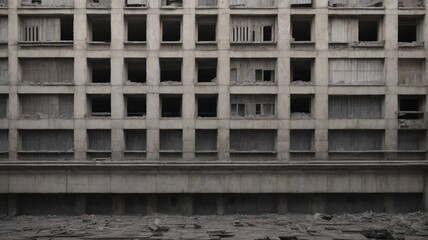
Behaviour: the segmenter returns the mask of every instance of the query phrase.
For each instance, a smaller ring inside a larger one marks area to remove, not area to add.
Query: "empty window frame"
[[[424,117],[425,101],[426,96],[424,95],[400,95],[398,96],[399,108],[398,119],[423,119]]]
[[[20,41],[28,43],[29,42],[52,42],[69,41],[73,41],[73,31],[74,33],[73,24],[73,16],[62,16],[60,17],[22,17],[20,20],[21,29],[20,34]]]
[[[91,130],[87,130],[88,140],[88,150],[91,151],[111,151],[111,130],[103,129],[89,129]]]
[[[208,7],[210,8],[219,6],[218,5],[218,0],[197,0],[197,7],[204,8],[208,8]]]
[[[35,152],[72,152],[74,148],[74,139],[73,130],[19,130],[20,142],[20,151]]]
[[[422,151],[426,149],[426,131],[424,130],[398,130],[398,150],[401,151]]]
[[[313,17],[311,16],[291,16],[291,20],[292,38],[294,42],[298,42],[303,41],[305,42],[312,41],[312,25]]]
[[[421,8],[425,6],[424,0],[398,0],[398,7],[401,8]]]
[[[146,130],[134,129],[126,129],[128,130],[124,130],[125,138],[125,151],[136,151],[145,152],[147,143]]]
[[[0,85],[7,84],[9,83],[9,71],[8,66],[9,68],[9,63],[7,58],[0,58]]]
[[[293,151],[303,151],[301,152],[308,151],[314,151],[315,147],[314,134],[315,131],[312,129],[306,130],[308,129],[301,129],[297,130],[290,130],[290,150]]]
[[[329,7],[336,7],[355,8],[366,8],[379,7],[383,7],[383,0],[376,1],[368,0],[329,0]]]
[[[146,95],[140,94],[138,95],[125,95],[127,108],[126,109],[126,116],[129,117],[145,117],[146,115]]]
[[[8,130],[0,129],[0,154],[1,154],[6,153],[9,151],[9,139]],[[2,156],[0,155],[0,159]]]
[[[146,67],[146,59],[125,59],[126,71],[126,78],[128,82],[133,83],[146,83],[147,76]]]
[[[329,96],[329,118],[332,119],[378,119],[383,118],[383,114],[384,96],[364,95],[337,95],[335,96]]]
[[[111,115],[111,99],[110,95],[92,94],[93,95],[88,95],[89,109],[89,116],[94,117],[110,117]]]
[[[87,7],[90,8],[111,8],[111,0],[87,0]]]
[[[313,110],[313,100],[314,96],[313,95],[299,94],[300,95],[294,94],[296,95],[291,95],[290,100],[290,107],[291,117],[294,118],[300,118],[311,117]]]
[[[48,58],[19,58],[20,70],[20,77],[19,82],[37,84],[69,84],[73,83],[74,79],[74,59]]]
[[[292,82],[312,82],[313,62],[315,61],[312,59],[291,59],[290,68],[291,66],[291,78]]]
[[[182,95],[176,94],[172,94],[170,95],[160,95],[161,111],[161,117],[166,118],[178,118],[182,116]]]
[[[231,59],[231,65],[230,82],[234,84],[266,84],[273,84],[276,80],[276,74],[275,72],[277,63],[275,59]]]
[[[216,152],[217,150],[217,130],[215,129],[197,129],[196,132],[195,151],[199,153],[210,152]]]
[[[230,150],[233,154],[233,152],[249,152],[247,153],[256,152],[276,152],[276,146],[277,134],[276,130],[256,130],[244,129],[242,130],[230,130]]]
[[[291,0],[290,5],[292,7],[312,7],[312,0]]]
[[[175,8],[179,7],[179,8],[183,7],[183,0],[161,0],[161,7],[171,7]]]
[[[217,117],[217,107],[218,95],[213,95],[203,94],[205,95],[199,94],[201,95],[196,95],[197,105],[197,116],[200,117]]]
[[[197,31],[197,41],[200,42],[214,42],[216,41],[217,23],[217,17],[205,16],[198,16],[196,17]]]
[[[248,117],[271,117],[275,116],[276,112],[276,95],[260,95],[262,94],[255,95],[235,94],[231,96],[231,118]]]
[[[217,59],[196,59],[197,71],[197,82],[202,83],[213,83],[217,81],[217,63],[218,65]]]
[[[405,59],[402,58],[398,59],[398,81],[399,85],[421,86],[425,86],[426,85],[425,78],[425,59]]]
[[[20,109],[20,116],[24,118],[30,118],[34,117],[39,118],[72,118],[74,115],[74,96],[71,94],[26,94],[22,95],[19,95]]]
[[[170,129],[166,130],[162,129],[161,131],[160,129],[160,151],[163,152],[182,152],[183,146],[183,131],[180,129]]]
[[[329,59],[329,84],[332,85],[385,85],[384,72],[384,59]]]
[[[398,42],[407,43],[418,42],[422,42],[423,37],[423,31],[421,18],[410,17],[404,16],[399,16],[398,19]]]
[[[4,94],[1,94],[0,97],[0,119],[2,119],[7,118],[8,106],[8,95]]]
[[[3,43],[7,43],[8,41],[8,18],[3,16],[1,16],[0,19],[0,44]],[[1,4],[0,2],[0,6],[1,8]]]
[[[177,42],[175,43],[180,43],[182,38],[182,29],[181,31],[182,25],[182,17],[171,17],[167,16],[169,17],[161,17],[162,31],[162,42],[168,43],[172,43]]]
[[[126,6],[127,7],[147,7],[147,0],[125,0]]]
[[[111,20],[110,16],[95,16],[92,15],[88,16],[89,25],[89,29],[90,42],[94,42],[109,43],[111,42]]]
[[[90,74],[90,82],[93,83],[110,83],[111,79],[111,66],[110,59],[88,59],[89,68]]]
[[[124,18],[126,18],[127,28],[127,41],[130,42],[146,42],[147,29],[146,16],[144,15],[129,15]]]
[[[231,19],[230,39],[231,43],[272,43],[276,41],[276,17],[269,16],[251,17],[232,16]]]
[[[277,6],[277,0],[230,0],[230,8],[273,8]]]
[[[338,151],[342,152],[351,151],[380,151],[384,149],[384,130],[329,130],[328,139],[329,151]]]
[[[358,41],[362,42],[379,41],[379,28],[380,28],[379,24],[379,20],[375,19],[360,19],[358,23]]]
[[[160,64],[160,71],[161,69],[160,78],[160,82],[181,82],[182,80],[182,59],[178,58],[161,58],[160,60],[159,58]]]

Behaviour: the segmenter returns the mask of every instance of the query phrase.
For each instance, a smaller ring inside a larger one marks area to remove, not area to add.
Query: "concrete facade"
[[[424,7],[400,8],[396,0],[385,0],[382,7],[368,8],[332,8],[327,0],[318,0],[310,7],[291,7],[292,0],[279,0],[275,7],[251,8],[231,8],[229,0],[219,0],[216,7],[199,8],[196,0],[184,0],[182,7],[162,7],[159,0],[148,0],[147,7],[127,7],[124,0],[111,0],[111,8],[88,7],[86,0],[74,0],[74,7],[22,7],[18,1],[9,0],[8,6],[0,9],[0,16],[8,19],[8,43],[0,46],[0,58],[8,60],[8,83],[0,85],[0,94],[7,97],[7,117],[0,120],[0,129],[7,131],[8,149],[0,153],[0,193],[7,197],[10,214],[17,212],[19,194],[69,194],[74,196],[76,211],[80,213],[86,212],[89,194],[117,194],[111,198],[112,213],[121,214],[126,212],[124,194],[144,194],[147,214],[155,212],[162,194],[177,194],[179,201],[186,203],[178,210],[163,208],[165,212],[192,214],[196,204],[192,194],[214,194],[206,196],[216,202],[216,214],[228,213],[224,194],[275,194],[278,212],[287,212],[292,198],[286,194],[320,194],[311,196],[311,211],[326,211],[328,197],[322,194],[382,194],[386,204],[389,194],[417,194],[421,208],[428,210],[427,118],[428,44],[398,44],[399,17],[415,18],[419,20],[419,43],[428,40],[428,10]],[[330,85],[329,59],[382,59],[384,84]],[[381,45],[349,47],[330,42],[329,21],[334,18],[347,18],[379,19],[378,40]],[[22,41],[20,20],[26,17],[52,17],[73,16],[73,41],[27,43]],[[19,61],[29,58],[73,59],[73,84],[28,84],[22,81],[23,70]],[[73,118],[24,118],[21,113],[20,96],[29,94],[72,94],[74,98]],[[329,119],[329,95],[376,95],[383,99],[382,118]],[[240,59],[275,60],[274,82],[259,84],[232,84],[231,79],[231,63]],[[73,130],[73,148],[62,152],[23,149],[22,130],[47,130]],[[274,19],[272,41],[259,43],[232,43],[232,19],[256,17]],[[273,95],[275,99],[275,116],[247,117],[232,117],[231,95]],[[380,148],[358,149],[331,149],[332,130],[380,130]],[[275,130],[274,150],[241,151],[231,148],[231,130],[255,130]],[[422,62],[420,83],[407,85],[399,84],[399,61],[405,59],[416,59]],[[160,59],[181,59],[181,82],[161,82]],[[128,81],[126,60],[145,59],[146,83],[132,83]],[[217,59],[216,81],[207,83],[198,82],[198,59]],[[128,41],[128,19],[136,16],[146,18],[146,41]],[[110,59],[110,81],[106,83],[93,83],[91,62],[95,59]],[[311,84],[293,84],[292,61],[310,60]],[[202,18],[216,19],[216,39],[212,42],[198,42],[198,21]],[[216,117],[198,117],[198,95],[217,95]],[[216,130],[216,148],[202,153],[196,150],[197,130]],[[93,41],[92,21],[101,17],[110,21],[111,42]],[[88,130],[110,130],[110,147],[106,149],[89,149]],[[143,117],[128,117],[127,95],[145,94],[146,111]],[[180,19],[180,40],[175,42],[162,41],[162,24],[165,19]],[[162,149],[160,130],[181,130],[182,142],[181,149]],[[313,146],[303,149],[291,149],[290,131],[311,130]],[[293,36],[292,19],[310,19],[311,40],[298,42]],[[180,117],[163,117],[162,102],[164,96],[181,95]],[[310,96],[310,117],[293,117],[291,99],[297,95]],[[95,116],[91,98],[94,95],[110,95],[110,116]],[[144,130],[146,146],[137,150],[127,148],[126,131]],[[420,133],[415,148],[400,148],[399,131],[416,130]],[[416,96],[421,99],[417,110],[400,110],[400,96]],[[399,119],[400,111],[404,114],[415,114],[422,117]]]

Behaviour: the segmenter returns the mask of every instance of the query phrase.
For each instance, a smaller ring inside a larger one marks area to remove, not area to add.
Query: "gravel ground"
[[[46,216],[19,216],[11,218],[6,217],[0,220],[0,240],[35,239],[39,240],[58,239],[126,239],[132,240],[151,239],[185,239],[206,240],[210,239],[251,240],[340,240],[389,239],[428,240],[428,212],[420,212],[405,214],[378,214],[370,212],[358,214],[324,215],[320,214],[310,215],[298,215],[294,214],[282,215],[252,215],[200,216],[185,217],[181,216],[155,215],[151,216],[115,216],[87,215],[66,217],[50,215]]]

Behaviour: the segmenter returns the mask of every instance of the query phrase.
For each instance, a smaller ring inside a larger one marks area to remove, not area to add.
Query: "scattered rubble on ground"
[[[390,214],[366,212],[359,214],[347,214],[327,215],[323,214],[305,215],[290,214],[282,215],[258,215],[254,216],[240,215],[210,216],[169,216],[165,215],[143,216],[108,216],[92,215],[72,216],[68,217],[51,215],[45,216],[27,216],[7,217],[0,220],[0,235],[2,240],[23,239],[59,239],[63,240],[70,239],[98,240],[102,239],[151,240],[155,239],[218,240],[225,239],[238,240],[368,240],[380,239],[401,240],[428,240],[428,212],[420,212],[405,214]]]

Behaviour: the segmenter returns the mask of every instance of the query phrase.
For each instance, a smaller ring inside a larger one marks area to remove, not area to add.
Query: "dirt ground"
[[[378,214],[370,212],[358,214],[324,215],[320,214],[310,215],[252,215],[200,216],[170,216],[164,215],[142,216],[103,216],[97,215],[67,216],[27,216],[7,217],[0,220],[0,240],[35,239],[39,240],[58,239],[123,239],[130,240],[153,239],[181,239],[192,240],[226,239],[235,240],[340,240],[389,239],[428,240],[428,212],[419,212],[407,214]]]

